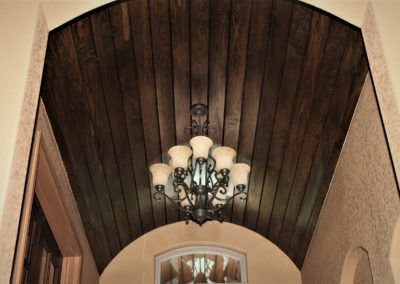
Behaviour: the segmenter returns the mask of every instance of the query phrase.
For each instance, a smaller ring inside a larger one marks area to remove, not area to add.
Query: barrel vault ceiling
[[[41,93],[63,158],[91,248],[100,273],[113,257],[128,244],[150,230],[182,219],[176,209],[164,201],[152,201],[148,164],[166,159],[165,153],[172,145],[189,142],[189,136],[184,130],[190,121],[190,104],[203,103],[209,106],[209,122],[215,127],[214,142],[238,149],[238,161],[252,163],[248,201],[236,200],[225,212],[228,221],[244,226],[261,234],[276,244],[301,268],[347,132],[368,68],[360,30],[332,16],[297,1],[273,0],[130,0],[104,6],[78,18],[50,33],[41,89]]]

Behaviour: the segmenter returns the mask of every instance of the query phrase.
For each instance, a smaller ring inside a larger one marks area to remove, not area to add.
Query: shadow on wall
[[[395,283],[400,284],[400,215],[397,220],[393,235],[390,252],[390,261],[393,274]]]

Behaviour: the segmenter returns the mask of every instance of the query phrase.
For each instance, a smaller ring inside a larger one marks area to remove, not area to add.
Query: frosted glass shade
[[[169,165],[161,163],[157,163],[150,166],[150,171],[152,174],[153,180],[153,184],[154,186],[161,185],[165,186],[168,182],[169,175],[172,173],[172,169]]]
[[[192,155],[192,151],[190,147],[184,146],[173,146],[175,147],[171,147],[168,151],[168,153],[171,158],[170,162],[170,166],[174,169],[179,167],[182,168],[187,169],[188,165],[188,161],[191,155]]]
[[[190,141],[190,144],[193,150],[193,157],[195,160],[199,158],[203,158],[207,159],[208,157],[209,150],[213,144],[212,140],[208,137],[204,136],[195,136],[197,137],[193,137]]]
[[[215,149],[212,153],[212,157],[216,160],[216,170],[219,171],[222,169],[228,169],[230,170],[233,165],[233,161],[236,156],[236,151],[233,149],[229,147],[220,147]]]
[[[242,184],[246,186],[247,186],[248,182],[248,175],[250,171],[250,166],[246,164],[242,163],[238,163],[233,165],[230,172],[231,182],[233,186],[236,186]]]

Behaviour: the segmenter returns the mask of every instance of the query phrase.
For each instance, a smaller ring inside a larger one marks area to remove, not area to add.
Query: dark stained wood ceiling
[[[172,145],[188,142],[189,136],[184,130],[190,121],[189,109],[191,104],[202,103],[209,105],[209,120],[216,130],[213,141],[238,149],[238,161],[252,163],[248,201],[236,200],[226,211],[227,221],[242,225],[261,234],[279,246],[301,268],[365,78],[368,71],[360,30],[300,2],[276,0],[132,0],[105,6],[70,22],[50,34],[41,91],[68,173],[72,187],[99,271],[125,246],[143,234],[157,227],[180,220],[179,213],[167,202],[152,201],[148,165],[168,158],[164,155]]]

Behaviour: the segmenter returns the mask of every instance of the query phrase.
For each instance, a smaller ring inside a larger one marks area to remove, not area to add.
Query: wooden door
[[[62,256],[39,202],[35,194],[33,203],[28,235],[27,242],[27,248],[24,263],[24,270],[23,283],[44,283],[48,284],[53,283],[60,283],[62,263]]]

